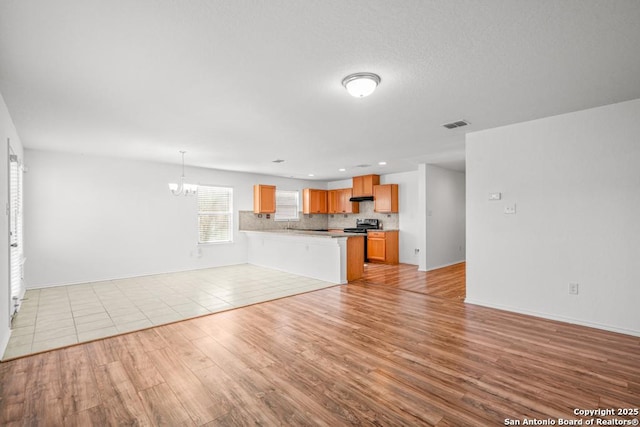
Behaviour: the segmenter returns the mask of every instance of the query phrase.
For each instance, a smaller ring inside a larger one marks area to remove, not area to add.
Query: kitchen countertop
[[[362,277],[364,262],[364,246],[367,236],[363,233],[347,233],[339,231],[326,231],[295,229],[281,229],[241,230],[247,238],[248,250],[247,263],[326,281],[337,284],[346,284],[350,280],[355,280]]]
[[[296,235],[314,237],[334,238],[353,237],[366,237],[365,233],[334,232],[326,231],[308,230],[296,229],[274,229],[270,230],[238,230],[242,232],[260,233],[264,233],[282,235]]]

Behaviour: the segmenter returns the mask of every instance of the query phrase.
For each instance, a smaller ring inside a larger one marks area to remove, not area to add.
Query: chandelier
[[[183,195],[187,196],[196,194],[198,187],[196,184],[191,184],[185,183],[185,176],[184,169],[185,171],[184,160],[184,156],[187,151],[179,151],[182,156],[182,174],[180,178],[180,183],[169,183],[168,185],[170,190],[172,194],[176,196]]]

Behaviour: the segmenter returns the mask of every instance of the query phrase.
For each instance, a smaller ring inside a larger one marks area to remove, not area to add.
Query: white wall
[[[29,171],[25,176],[25,243],[27,262],[25,266],[26,283],[28,288],[102,280],[242,263],[247,261],[247,238],[237,231],[238,210],[253,210],[253,184],[273,184],[284,189],[300,190],[305,187],[323,185],[315,182],[199,168],[186,168],[187,182],[234,187],[235,230],[233,244],[200,245],[198,254],[196,203],[195,197],[172,196],[167,188],[167,182],[177,182],[181,172],[180,166],[114,158],[42,151],[26,150],[26,165]]]
[[[9,140],[14,152],[22,159],[23,153],[23,149],[15,127],[3,98],[0,93],[0,204],[3,213],[0,216],[0,358],[4,352],[10,336],[10,271],[9,267],[10,263],[9,256],[9,218],[6,212],[5,208],[9,200],[8,167],[9,161],[7,157]]]
[[[426,165],[426,208],[427,212],[426,223],[426,270],[432,270],[465,261],[465,173],[446,169],[433,165]]]
[[[633,334],[640,335],[640,272],[638,268],[640,241],[640,100],[631,101],[499,128],[467,134],[467,302]],[[569,282],[579,283],[579,295],[568,295]],[[502,192],[502,201],[488,201],[488,195],[493,192]],[[516,215],[503,214],[504,206],[516,206]]]
[[[380,179],[381,184],[389,184],[393,183],[398,184],[399,221],[399,262],[404,263],[418,265],[418,256],[415,252],[415,248],[419,248],[419,230],[418,226],[421,221],[418,210],[418,174],[416,170],[411,172],[397,173],[382,175]]]

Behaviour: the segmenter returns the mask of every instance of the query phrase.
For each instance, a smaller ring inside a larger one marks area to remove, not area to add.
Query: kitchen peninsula
[[[344,284],[362,277],[364,270],[364,238],[362,234],[351,233],[305,230],[272,230],[254,231],[242,230],[248,236],[248,263],[256,265],[276,269],[337,284]]]

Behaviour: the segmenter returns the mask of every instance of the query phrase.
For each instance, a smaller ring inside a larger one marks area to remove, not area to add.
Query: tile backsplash
[[[267,218],[267,214],[254,214],[253,211],[239,211],[239,230],[264,230],[285,229],[291,227],[298,229],[328,229],[328,219],[326,214],[320,214],[306,215],[299,213],[300,221],[274,221],[274,214],[270,214],[270,218]]]
[[[360,212],[356,214],[327,214],[328,220],[328,228],[332,228],[341,229],[356,226],[356,219],[362,219],[366,218],[379,219],[382,225],[383,229],[399,229],[399,213],[393,213],[389,214],[373,212],[374,205],[374,201],[366,201],[364,202],[359,202],[359,208]]]
[[[399,215],[396,213],[389,214],[373,212],[373,201],[359,203],[360,212],[356,214],[319,214],[307,215],[300,213],[300,221],[275,221],[272,213],[268,219],[266,214],[254,214],[253,211],[239,211],[239,230],[264,230],[283,229],[290,227],[301,229],[342,229],[356,226],[356,219],[369,218],[379,219],[382,225],[383,229],[399,229]]]

